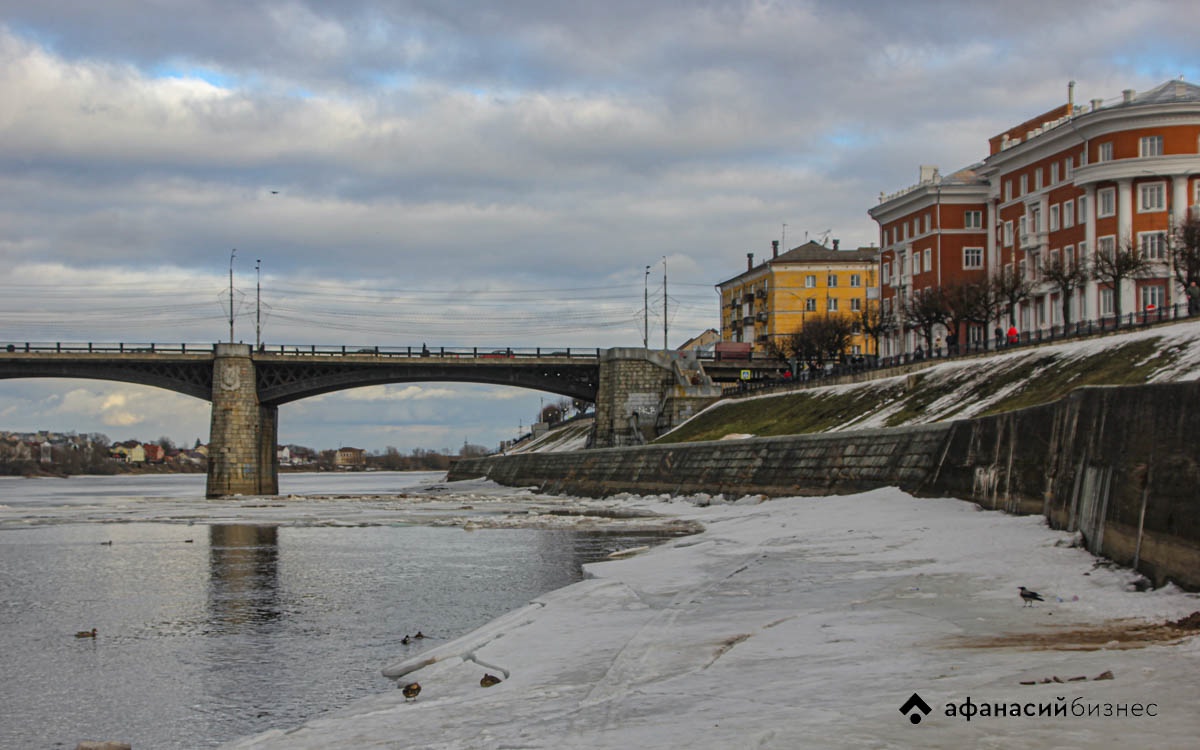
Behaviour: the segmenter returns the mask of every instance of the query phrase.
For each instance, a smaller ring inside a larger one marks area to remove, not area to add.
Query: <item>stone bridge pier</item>
[[[285,403],[297,394],[272,390],[272,367],[279,367],[268,360],[256,362],[249,344],[216,344],[213,362],[211,394],[212,405],[206,495],[210,498],[234,495],[278,495],[278,403]],[[596,417],[591,443],[592,448],[644,444],[719,398],[721,390],[713,385],[693,355],[644,349],[611,349],[600,352],[599,361],[586,381],[595,384]],[[480,367],[510,367],[511,359],[463,365],[461,369],[446,369],[446,363],[414,366],[410,361],[371,363],[370,368],[329,360],[321,363],[322,370],[295,376],[310,379],[308,395],[375,383],[416,381],[422,379],[475,381],[531,387],[546,386],[553,392],[580,392],[576,383],[562,384],[563,370],[551,366],[536,378],[512,379],[513,372],[494,369],[479,371]]]
[[[603,351],[600,358],[599,386],[596,402],[596,415],[590,447],[614,447],[644,444],[679,424],[721,397],[721,389],[708,378],[694,354],[634,348],[614,348]]]
[[[278,406],[259,404],[255,367],[251,357],[251,347],[247,344],[217,344],[213,368],[212,404],[206,496],[211,498],[229,495],[278,495],[278,467],[275,449],[278,429]]]

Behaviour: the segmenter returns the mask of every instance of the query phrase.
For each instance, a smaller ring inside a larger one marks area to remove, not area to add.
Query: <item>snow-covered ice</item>
[[[720,500],[624,496],[604,501],[608,507],[652,511],[704,524],[706,530],[629,557],[590,565],[587,580],[544,596],[456,641],[434,645],[406,661],[380,666],[401,684],[418,680],[424,689],[416,701],[406,702],[398,689],[366,698],[336,713],[227,744],[227,749],[392,748],[956,748],[1195,747],[1200,726],[1200,640],[1179,631],[1135,626],[1176,621],[1200,608],[1200,597],[1171,588],[1138,593],[1129,585],[1135,573],[1108,565],[1072,544],[1072,534],[1050,530],[1040,517],[1014,517],[953,499],[917,499],[891,488],[847,497]],[[1066,707],[1066,716],[951,717],[946,707],[969,698],[974,704]],[[915,691],[933,711],[915,726],[899,708]],[[1072,701],[1079,710],[1152,712],[1157,715],[1072,716]],[[1040,591],[1046,602],[1024,608],[1017,586]],[[505,678],[493,688],[479,686],[485,672]]]

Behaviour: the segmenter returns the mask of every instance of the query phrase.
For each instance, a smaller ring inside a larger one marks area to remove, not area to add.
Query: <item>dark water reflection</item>
[[[619,548],[650,543],[662,537],[521,529],[462,529],[418,526],[317,527],[233,524],[58,524],[0,532],[0,703],[0,748],[74,747],[82,739],[120,739],[138,748],[201,748],[274,727],[288,727],[361,696],[394,688],[379,672],[384,665],[463,634],[545,592],[580,579],[582,565]],[[402,637],[420,630],[430,637],[404,646]],[[95,627],[97,639],[74,639],[75,631]]]

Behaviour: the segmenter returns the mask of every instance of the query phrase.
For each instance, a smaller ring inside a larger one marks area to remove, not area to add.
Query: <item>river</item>
[[[492,488],[470,494],[439,484],[441,473],[379,473],[355,474],[284,474],[280,497],[205,500],[203,475],[0,479],[0,705],[0,748],[71,748],[84,739],[125,741],[137,748],[202,748],[275,727],[289,727],[371,693],[395,688],[379,671],[383,665],[463,634],[541,594],[581,579],[581,565],[620,549],[661,539],[663,534],[633,527],[565,524],[560,528],[490,528],[487,519],[519,519],[530,493]],[[76,632],[94,629],[96,638],[76,638]]]

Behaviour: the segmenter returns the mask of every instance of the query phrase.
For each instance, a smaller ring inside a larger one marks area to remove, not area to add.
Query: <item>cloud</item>
[[[866,213],[879,196],[913,184],[920,164],[938,164],[946,174],[983,158],[989,137],[1063,102],[1071,79],[1081,102],[1200,73],[1191,32],[1200,18],[1193,2],[1101,0],[1079,8],[1024,0],[1000,4],[810,0],[744,3],[615,0],[600,4],[516,0],[504,3],[349,0],[338,2],[69,3],[0,1],[0,262],[0,311],[15,341],[211,342],[227,339],[231,313],[237,340],[296,346],[610,347],[640,345],[646,318],[658,344],[663,324],[662,258],[667,258],[666,320],[672,345],[718,323],[715,283],[741,271],[747,251],[763,258],[774,239],[792,247],[827,230],[847,248],[877,243],[877,229]],[[330,396],[286,409],[286,428],[318,445],[327,423],[348,439],[372,417],[352,407],[380,405],[381,430],[411,418],[441,420],[452,433],[468,416],[414,408],[455,401],[439,385]],[[151,401],[79,412],[77,429],[142,418],[129,429],[161,429]],[[7,382],[0,386],[0,414],[46,414],[38,392]],[[492,415],[494,436],[520,426],[519,398],[496,394],[476,411]],[[189,411],[187,431],[208,422]],[[337,406],[362,421],[338,421]],[[235,310],[227,309],[232,269]]]

